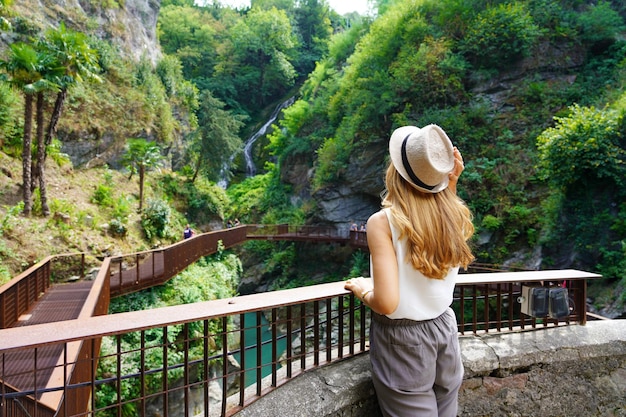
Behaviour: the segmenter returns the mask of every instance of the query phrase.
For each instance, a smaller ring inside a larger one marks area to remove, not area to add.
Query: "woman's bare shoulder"
[[[373,232],[381,232],[386,234],[390,234],[390,229],[388,219],[386,214],[384,210],[380,210],[369,217],[367,224],[367,230]]]
[[[373,224],[379,225],[380,224],[384,222],[385,224],[387,221],[387,216],[384,211],[385,210],[379,210],[379,211],[371,215],[368,220],[368,225]]]

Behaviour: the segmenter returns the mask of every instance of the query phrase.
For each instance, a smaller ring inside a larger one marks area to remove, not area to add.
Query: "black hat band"
[[[437,184],[432,186],[426,184],[419,179],[412,169],[409,163],[406,150],[408,138],[412,135],[410,134],[403,140],[401,150],[401,154],[403,165],[408,175],[411,179],[414,184],[429,191],[433,190]]]

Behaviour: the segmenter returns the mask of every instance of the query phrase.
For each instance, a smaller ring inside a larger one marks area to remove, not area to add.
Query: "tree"
[[[251,107],[264,106],[272,99],[283,94],[293,85],[296,75],[292,62],[296,42],[289,19],[284,11],[273,8],[269,10],[254,9],[246,15],[245,19],[239,21],[231,30],[233,41],[233,66],[224,65],[220,70],[231,69],[240,102],[248,102]]]
[[[152,142],[140,138],[138,139],[129,139],[127,145],[127,150],[124,155],[123,160],[130,172],[129,181],[135,172],[139,174],[139,211],[143,210],[144,184],[146,171],[159,167],[163,159],[159,146]]]
[[[36,161],[33,170],[34,175],[31,175],[31,182],[30,187],[32,191],[38,182],[39,186],[41,207],[42,215],[46,217],[51,213],[47,201],[47,195],[45,177],[45,171],[44,167],[45,163],[46,146],[45,142],[44,125],[44,104],[45,99],[44,94],[44,90],[42,89],[37,92],[36,109],[36,136],[37,140],[36,153]]]
[[[298,30],[302,41],[299,73],[309,74],[315,68],[315,63],[321,60],[328,53],[328,44],[332,33],[332,29],[329,17],[330,12],[326,2],[318,0],[304,0],[295,12]]]
[[[23,175],[22,174],[23,184],[24,216],[30,216],[32,209],[31,171],[32,155],[33,100],[38,92],[42,91],[50,84],[43,76],[45,65],[49,62],[49,57],[42,54],[29,44],[19,43],[10,45],[11,52],[8,61],[0,61],[0,65],[10,74],[10,82],[24,93],[24,119],[22,155]]]
[[[36,158],[31,175],[30,187],[32,191],[38,183],[39,187],[42,214],[47,217],[50,212],[47,202],[47,196],[45,176],[45,162],[47,155],[46,148],[51,142],[56,130],[57,123],[60,118],[69,87],[78,81],[82,80],[82,76],[98,79],[94,72],[97,68],[96,60],[97,54],[90,49],[84,34],[67,30],[63,22],[58,29],[52,29],[48,30],[45,37],[41,38],[34,45],[40,60],[39,70],[41,78],[37,87],[37,104],[36,108],[37,130],[37,145]],[[57,96],[47,129],[44,129],[44,95],[46,91],[58,91]]]
[[[158,29],[160,44],[164,53],[176,56],[183,65],[186,79],[209,78],[213,75],[213,68],[216,63],[217,50],[221,44],[220,36],[221,26],[208,12],[189,6],[172,6],[162,7],[159,14]]]
[[[85,79],[100,81],[98,74],[100,70],[98,63],[98,54],[96,50],[92,49],[85,34],[68,30],[62,22],[58,29],[52,29],[48,31],[41,47],[47,50],[54,58],[57,67],[55,71],[55,81],[60,87],[46,134],[46,145],[50,144],[56,131],[56,127],[60,118],[67,95],[68,89],[77,82],[81,82]]]
[[[242,149],[242,141],[237,135],[243,124],[244,117],[240,115],[235,115],[224,109],[225,104],[215,97],[206,89],[200,96],[200,107],[198,111],[198,130],[192,148],[195,160],[193,182],[202,170],[210,179],[217,180],[219,175],[230,162],[232,157]]]

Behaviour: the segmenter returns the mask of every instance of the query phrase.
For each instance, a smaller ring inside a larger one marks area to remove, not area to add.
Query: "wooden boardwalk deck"
[[[40,390],[45,388],[63,351],[61,346],[49,346],[36,350],[30,349],[6,353],[3,366],[4,381],[9,385],[18,390]],[[21,316],[19,321],[12,327],[20,327],[46,323],[50,323],[78,318],[92,285],[92,281],[78,281],[80,282],[53,285],[41,298],[30,312]],[[36,360],[37,366],[33,366]],[[38,370],[35,374],[34,369]]]

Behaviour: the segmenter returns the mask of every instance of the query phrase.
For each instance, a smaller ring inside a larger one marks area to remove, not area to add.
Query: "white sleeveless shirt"
[[[444,313],[452,303],[456,279],[460,267],[451,268],[446,277],[442,280],[429,278],[413,268],[410,262],[406,262],[407,243],[405,238],[398,240],[399,232],[392,223],[390,209],[383,210],[387,216],[392,234],[393,245],[396,253],[399,276],[399,302],[395,311],[387,316],[392,319],[409,319],[418,321],[434,319]],[[370,266],[372,278],[374,269]]]

